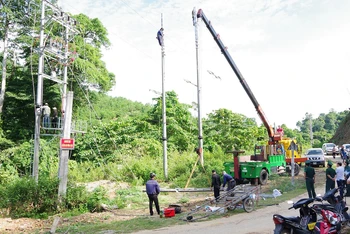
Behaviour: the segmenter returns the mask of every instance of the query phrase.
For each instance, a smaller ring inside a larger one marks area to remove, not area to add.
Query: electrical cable
[[[73,71],[71,67],[69,67],[74,79],[76,80],[84,96],[87,101],[90,108],[90,112],[92,110],[95,115],[96,118],[98,119],[99,119],[100,126],[102,126],[103,129],[109,138],[113,143],[114,147],[117,148],[117,144],[114,139],[109,133],[102,123],[100,119],[98,117],[98,115],[89,98],[86,94],[85,91],[82,86],[83,81],[81,80],[79,80],[79,78],[75,76]],[[103,158],[97,142],[96,139],[96,135],[94,131],[92,131],[92,132],[95,137],[93,137],[95,145],[99,153],[99,155],[102,159]],[[138,178],[136,176],[129,166],[129,165],[124,163],[124,164],[132,174],[134,178]],[[109,169],[115,177],[116,177],[115,173]],[[85,72],[84,73],[85,75]]]
[[[155,62],[159,63],[158,62],[157,60],[150,55],[144,52],[132,44],[128,42],[128,41],[121,37],[117,34],[113,32],[109,32],[110,35],[113,35],[117,37],[124,42],[141,53]],[[156,26],[151,22],[141,15],[133,8],[127,3],[123,0],[119,0],[121,1],[129,8],[135,13],[132,14],[135,14],[153,27],[155,27],[158,31],[159,27]],[[170,38],[166,37],[176,46],[176,49],[178,49],[185,53],[186,54],[189,52],[185,50],[181,48],[183,47],[178,46],[176,42],[169,37]],[[79,12],[79,10],[71,5],[67,3],[65,4],[74,9],[78,12]],[[98,19],[102,20],[104,17]]]

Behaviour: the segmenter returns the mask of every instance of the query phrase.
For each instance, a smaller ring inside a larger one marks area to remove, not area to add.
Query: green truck
[[[245,151],[232,151],[233,155],[233,161],[223,163],[226,172],[235,178],[238,184],[250,182],[252,184],[260,184],[264,185],[267,183],[269,175],[274,174],[278,174],[286,172],[291,174],[291,169],[290,165],[287,165],[284,154],[274,155],[268,154],[269,150],[268,147],[262,146],[255,146],[255,154],[250,156],[238,156]],[[298,175],[299,170],[294,169],[294,175]],[[294,165],[298,168],[298,163]]]

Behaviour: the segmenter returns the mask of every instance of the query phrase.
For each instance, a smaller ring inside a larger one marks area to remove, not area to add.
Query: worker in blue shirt
[[[158,195],[160,192],[160,188],[158,183],[155,179],[155,175],[156,176],[154,173],[150,173],[150,181],[149,179],[146,183],[146,192],[148,196],[149,200],[149,205],[150,215],[153,216],[153,203],[154,201],[155,205],[158,215],[160,214],[160,211],[158,199]]]
[[[224,188],[227,182],[228,187],[227,185],[227,191],[228,191],[234,188],[236,184],[235,180],[234,179],[231,175],[227,174],[226,171],[223,171],[223,183],[222,188]]]

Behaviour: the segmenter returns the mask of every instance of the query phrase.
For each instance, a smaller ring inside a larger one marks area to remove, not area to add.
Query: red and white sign
[[[75,141],[74,139],[66,139],[62,138],[60,142],[60,148],[63,149],[70,149],[70,150],[74,149],[74,145]]]

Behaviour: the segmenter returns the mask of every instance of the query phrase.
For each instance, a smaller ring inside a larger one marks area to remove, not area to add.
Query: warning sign
[[[63,149],[70,149],[70,150],[74,149],[74,145],[75,141],[74,139],[66,139],[62,138],[60,142],[60,148]]]
[[[288,150],[298,150],[298,146],[297,145],[293,140],[288,148]]]

